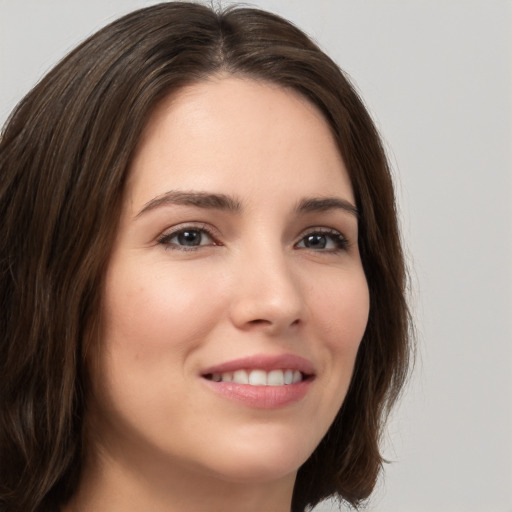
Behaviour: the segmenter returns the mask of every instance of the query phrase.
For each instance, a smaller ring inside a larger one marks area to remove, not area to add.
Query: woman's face
[[[115,463],[178,468],[185,474],[192,472],[234,482],[265,481],[293,476],[327,431],[346,395],[369,310],[368,289],[357,246],[358,223],[350,180],[327,123],[317,109],[293,91],[248,79],[230,77],[213,79],[184,88],[157,108],[142,138],[131,167],[118,234],[108,268],[104,292],[102,336],[95,355],[89,359],[93,387],[90,404],[94,448]]]

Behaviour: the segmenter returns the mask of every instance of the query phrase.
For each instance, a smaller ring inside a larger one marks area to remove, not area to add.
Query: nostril
[[[253,325],[267,324],[272,323],[268,320],[262,319],[253,319],[255,320],[251,320],[249,323]]]
[[[248,323],[252,325],[261,325],[270,324],[274,323],[270,320],[264,319],[255,319],[248,322]],[[300,323],[300,319],[297,319],[295,320],[288,325],[292,326],[295,326],[299,324]]]

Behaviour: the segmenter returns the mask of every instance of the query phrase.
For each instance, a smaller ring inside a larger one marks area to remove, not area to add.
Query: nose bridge
[[[298,323],[302,319],[303,311],[303,299],[299,282],[293,271],[290,259],[281,243],[276,241],[270,243],[268,239],[264,242],[260,242],[247,247],[239,253],[236,268],[236,274],[234,296],[232,307],[232,316],[234,323],[239,327],[259,325],[267,329],[277,330],[285,328]]]

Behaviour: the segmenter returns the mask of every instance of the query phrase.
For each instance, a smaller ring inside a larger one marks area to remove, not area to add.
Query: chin
[[[224,479],[236,483],[262,483],[279,480],[295,474],[303,463],[308,459],[315,447],[314,445],[309,447],[306,442],[298,440],[294,443],[290,443],[290,436],[285,440],[271,440],[270,436],[261,436],[258,442],[239,441],[238,443],[233,443],[221,454],[214,455],[215,467],[214,471]]]
[[[282,461],[258,461],[252,460],[247,462],[239,461],[229,467],[218,468],[216,472],[216,477],[223,481],[239,484],[261,484],[278,481],[288,478],[294,478],[300,466],[296,464],[287,464]]]

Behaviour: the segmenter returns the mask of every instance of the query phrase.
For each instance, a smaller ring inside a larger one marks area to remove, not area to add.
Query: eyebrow
[[[353,215],[357,218],[359,218],[359,213],[355,205],[344,199],[337,197],[328,197],[320,198],[312,197],[303,199],[299,202],[295,210],[300,213],[319,212],[340,209]]]
[[[240,201],[224,194],[220,194],[201,192],[177,191],[169,191],[152,199],[145,204],[140,212],[135,216],[138,217],[147,212],[162,206],[173,205],[178,205],[193,206],[206,209],[213,209],[229,211],[236,213],[240,213],[242,209]]]
[[[152,199],[146,203],[136,217],[139,217],[145,213],[162,206],[177,205],[192,206],[207,209],[213,209],[240,213],[242,209],[241,201],[229,195],[195,191],[169,191]],[[295,209],[297,213],[302,213],[319,212],[340,209],[349,213],[358,218],[359,214],[357,209],[353,204],[346,200],[338,197],[325,197],[321,198],[311,197],[300,200]]]

